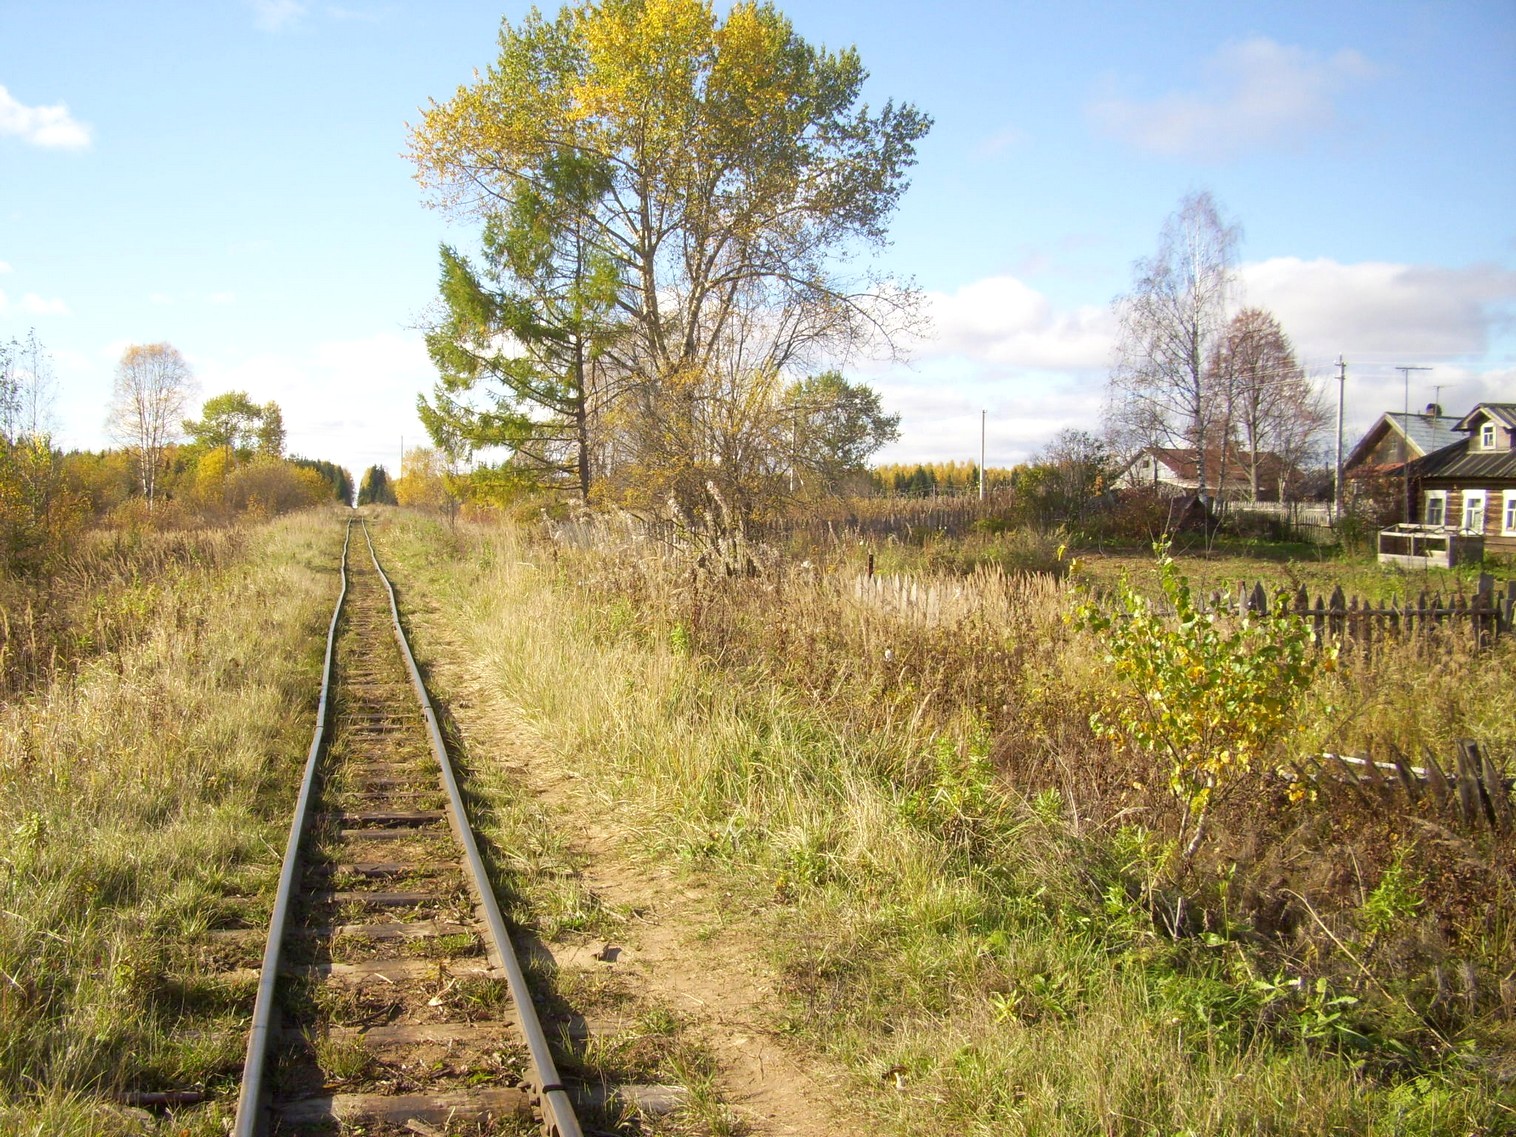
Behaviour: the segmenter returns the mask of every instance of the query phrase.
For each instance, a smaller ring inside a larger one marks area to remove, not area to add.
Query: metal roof
[[[1414,468],[1422,479],[1486,481],[1516,480],[1516,451],[1488,452],[1470,452],[1465,438],[1462,444],[1431,456],[1416,464]]]
[[[1487,414],[1508,428],[1516,428],[1516,403],[1503,403],[1488,402],[1479,404],[1456,425],[1460,431],[1472,431],[1476,420]]]
[[[1391,433],[1408,438],[1410,455],[1413,460],[1464,440],[1455,429],[1461,420],[1457,417],[1441,415],[1434,416],[1386,411],[1353,447],[1345,460],[1344,469],[1351,470],[1366,458],[1385,435]],[[1401,463],[1397,460],[1385,467],[1398,469]]]
[[[1452,416],[1435,416],[1389,412],[1384,417],[1424,455],[1429,455],[1462,440],[1456,429],[1461,420]]]

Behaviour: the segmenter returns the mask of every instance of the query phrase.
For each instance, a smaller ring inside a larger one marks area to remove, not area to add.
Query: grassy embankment
[[[853,1066],[870,1109],[905,1132],[1006,1134],[1295,1133],[1461,1134],[1511,1130],[1516,1069],[1516,917],[1510,839],[1447,825],[1447,818],[1330,788],[1295,802],[1282,783],[1259,775],[1218,806],[1211,840],[1188,872],[1176,875],[1168,848],[1177,812],[1158,774],[1092,736],[1088,717],[1112,682],[1103,644],[1064,621],[1072,597],[1048,578],[940,577],[934,613],[859,601],[853,592],[863,550],[771,569],[762,579],[718,580],[631,542],[595,549],[533,543],[513,531],[442,527],[394,517],[383,540],[414,603],[516,706],[533,739],[594,784],[663,855],[717,875],[768,928],[788,999],[781,1025]],[[1508,761],[1516,712],[1516,644],[1476,655],[1459,639],[1382,652],[1319,674],[1299,710],[1301,745],[1448,747],[1454,737],[1474,737]],[[1168,927],[1176,892],[1189,902],[1183,927]]]
[[[58,586],[46,625],[51,642],[16,656],[11,693],[0,707],[0,1133],[75,1136],[135,1132],[220,1135],[234,1105],[253,990],[217,979],[212,972],[231,965],[256,966],[262,943],[233,947],[206,934],[214,928],[266,927],[290,810],[310,737],[325,626],[337,594],[341,523],[327,510],[242,529],[105,537],[72,560]],[[216,1101],[155,1119],[110,1104],[123,1092],[196,1088],[210,1091]]]

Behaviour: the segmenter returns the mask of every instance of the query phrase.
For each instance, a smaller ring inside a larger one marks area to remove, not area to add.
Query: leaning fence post
[[[1410,801],[1414,805],[1420,800],[1422,788],[1420,781],[1412,771],[1404,754],[1396,747],[1391,745],[1391,759],[1395,768],[1396,774]]]
[[[1432,749],[1424,747],[1424,764],[1427,776],[1427,784],[1439,808],[1443,807],[1447,802],[1451,792],[1449,780],[1441,768]]]
[[[1511,827],[1511,807],[1509,793],[1505,780],[1486,750],[1482,752],[1475,741],[1468,744],[1473,755],[1477,755],[1487,807],[1492,824],[1497,830],[1504,831]]]
[[[1478,743],[1468,739],[1460,739],[1457,743],[1457,763],[1461,812],[1465,812],[1465,820],[1472,825],[1478,814],[1484,813],[1493,828],[1496,823],[1493,807],[1484,792]]]

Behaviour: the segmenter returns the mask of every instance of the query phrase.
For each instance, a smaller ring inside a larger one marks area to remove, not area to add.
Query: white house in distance
[[[1136,453],[1115,480],[1117,486],[1153,489],[1166,496],[1192,496],[1198,489],[1196,453],[1194,449],[1148,446]],[[1245,452],[1234,449],[1228,452],[1224,478],[1220,450],[1208,449],[1206,455],[1206,482],[1209,493],[1218,500],[1226,502],[1244,502],[1250,500],[1252,490]],[[1258,488],[1258,501],[1277,502],[1286,500],[1301,481],[1299,471],[1272,453],[1260,452]]]

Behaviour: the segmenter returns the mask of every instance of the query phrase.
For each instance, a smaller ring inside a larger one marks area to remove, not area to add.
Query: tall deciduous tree
[[[1275,317],[1263,309],[1249,307],[1236,314],[1213,349],[1208,369],[1213,385],[1230,408],[1227,417],[1240,438],[1240,460],[1249,477],[1250,500],[1259,501],[1261,472],[1272,454],[1281,466],[1278,493],[1285,494],[1284,473],[1303,462],[1326,426],[1328,416],[1319,392],[1299,364],[1292,343]]]
[[[1198,498],[1207,499],[1205,449],[1227,411],[1224,393],[1217,390],[1208,366],[1215,345],[1227,326],[1227,307],[1234,291],[1240,228],[1223,219],[1220,208],[1209,192],[1188,195],[1164,224],[1156,254],[1136,262],[1133,291],[1117,300],[1120,328],[1117,362],[1110,379],[1111,411],[1128,433],[1145,443],[1163,442],[1195,450]]]
[[[284,430],[282,412],[276,403],[255,404],[245,391],[233,391],[213,396],[204,402],[199,420],[185,420],[181,426],[196,445],[208,450],[223,449],[229,460],[250,458],[255,452],[270,457],[282,457],[284,442]]]
[[[520,235],[522,217],[542,219],[551,237],[495,246],[486,228],[486,274],[504,269],[496,297],[527,302],[525,310],[499,310],[457,273],[461,303],[449,306],[474,318],[442,330],[462,345],[499,343],[498,357],[528,359],[520,376],[501,373],[506,389],[563,418],[562,388],[582,401],[591,385],[573,370],[589,355],[616,389],[639,394],[644,407],[677,405],[687,430],[676,466],[723,482],[740,473],[727,463],[743,452],[768,454],[763,438],[730,438],[736,426],[771,431],[771,417],[748,413],[757,402],[776,399],[786,370],[827,353],[887,344],[914,312],[913,290],[850,269],[857,255],[880,244],[929,120],[912,106],[887,103],[876,113],[859,102],[865,73],[855,50],[829,52],[807,44],[769,4],[737,4],[722,21],[705,0],[604,0],[564,9],[551,23],[535,12],[502,30],[500,56],[487,75],[428,110],[410,139],[420,181],[446,206],[499,218],[496,232]],[[471,360],[450,358],[434,344],[445,374],[467,375]],[[535,247],[545,256],[524,266],[513,254]],[[501,428],[521,434],[522,423],[505,420]]]
[[[154,504],[159,471],[162,465],[165,448],[177,438],[184,409],[193,387],[193,373],[176,348],[166,342],[147,345],[131,345],[124,352],[116,371],[114,393],[107,424],[112,437],[135,451],[140,484],[150,510]]]
[[[829,371],[794,383],[785,393],[783,407],[790,419],[793,468],[817,482],[817,489],[835,489],[847,475],[863,473],[868,459],[884,445],[898,440],[900,416],[884,414],[878,392],[864,384],[849,383],[839,371]]]

